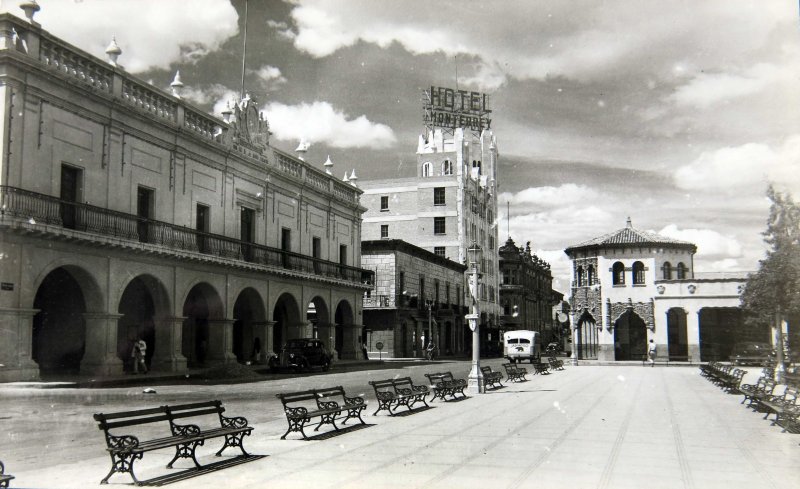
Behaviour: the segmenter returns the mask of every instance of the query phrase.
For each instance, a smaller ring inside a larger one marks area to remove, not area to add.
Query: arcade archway
[[[349,332],[352,328],[353,322],[353,311],[348,301],[342,299],[337,306],[334,319],[335,323],[335,348],[340,358],[344,358],[342,354],[345,348],[345,343],[352,340],[349,336]],[[353,349],[352,345],[349,349]]]
[[[289,334],[289,327],[299,325],[302,319],[298,303],[294,297],[289,293],[284,293],[278,299],[273,310],[272,320],[274,321],[273,330],[273,343],[275,351],[279,351],[287,340],[294,337]]]
[[[196,285],[190,290],[184,303],[183,310],[184,322],[182,330],[182,354],[187,358],[187,362],[190,367],[196,367],[205,366],[210,359],[211,342],[210,333],[210,320],[224,318],[224,311],[220,297],[214,288],[205,282]]]
[[[255,327],[256,323],[262,323],[266,320],[264,304],[258,292],[252,288],[246,288],[240,292],[234,305],[233,316],[234,320],[233,327],[233,341],[232,350],[238,362],[244,363],[248,361],[259,361],[260,353],[265,349],[265,340]]]
[[[668,351],[670,360],[684,360],[688,358],[688,342],[686,312],[683,308],[670,308],[667,312]]]
[[[158,347],[169,349],[170,345],[157,345],[158,339],[156,328],[157,318],[166,316],[170,308],[169,301],[165,288],[157,279],[149,275],[140,275],[131,280],[125,288],[118,305],[118,312],[122,315],[117,322],[117,354],[127,369],[131,369],[131,353],[134,341],[139,337],[147,343],[146,363],[149,369],[152,357]]]
[[[597,325],[594,317],[588,312],[584,312],[577,322],[575,329],[575,342],[574,346],[578,359],[597,359],[598,351],[598,338]]]
[[[646,354],[647,348],[647,329],[644,320],[633,311],[629,310],[624,313],[615,321],[614,332],[615,360],[643,360]]]

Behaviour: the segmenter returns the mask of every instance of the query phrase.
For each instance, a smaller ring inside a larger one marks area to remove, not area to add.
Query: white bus
[[[541,337],[539,333],[535,331],[523,330],[504,332],[504,357],[513,363],[529,360],[530,363],[539,362],[541,353]]]

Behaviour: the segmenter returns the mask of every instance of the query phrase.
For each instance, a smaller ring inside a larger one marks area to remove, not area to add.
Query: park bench
[[[771,425],[780,425],[785,432],[788,424],[793,424],[797,420],[799,404],[798,403],[798,388],[794,386],[787,386],[782,395],[776,395],[760,401],[761,406],[766,412],[764,419],[767,419],[769,415],[774,413],[776,416]]]
[[[743,397],[741,404],[747,402],[747,406],[750,406],[761,398],[771,395],[776,385],[776,384],[772,378],[762,375],[757,380],[756,384],[741,384],[739,390]]]
[[[742,369],[734,368],[725,378],[721,380],[721,388],[725,391],[731,393],[740,393],[739,388],[740,385],[746,372]]]
[[[376,381],[370,381],[369,384],[373,386],[378,403],[378,408],[372,416],[376,415],[380,410],[387,410],[392,417],[395,414],[393,410],[400,406],[406,406],[410,412],[416,402],[422,402],[428,407],[426,399],[427,395],[431,390],[425,385],[415,386],[409,377],[382,380]]]
[[[493,371],[489,365],[480,367],[483,379],[484,388],[492,387],[496,388],[503,387],[501,380],[503,379],[502,373]]]
[[[524,377],[528,374],[527,369],[519,367],[512,363],[506,363],[502,365],[506,372],[507,380],[515,382],[526,381],[528,380]]]
[[[280,393],[275,396],[281,400],[289,427],[280,439],[285,439],[290,432],[300,432],[304,439],[308,439],[303,428],[315,418],[319,418],[319,422],[313,431],[318,431],[323,424],[331,424],[336,432],[340,429],[336,426],[336,418],[347,412],[343,424],[349,419],[357,417],[364,425],[365,424],[359,413],[367,406],[362,397],[347,397],[342,386],[323,389],[313,389],[289,393]]]
[[[253,429],[244,417],[227,417],[222,414],[226,411],[220,400],[213,401],[135,410],[113,413],[100,413],[93,415],[100,429],[104,431],[107,447],[112,463],[111,471],[100,482],[105,485],[114,473],[129,473],[137,486],[141,484],[134,475],[134,464],[146,452],[175,447],[175,455],[167,465],[169,469],[180,458],[191,458],[197,468],[201,467],[195,456],[196,447],[203,445],[205,440],[224,437],[225,441],[222,447],[215,455],[219,456],[226,447],[239,447],[245,456],[249,455],[245,450],[242,443],[243,436],[249,436]],[[169,422],[171,436],[159,436],[145,440],[131,434],[118,435],[112,434],[110,430],[160,423]],[[219,422],[219,426],[203,429],[196,424],[177,424],[176,420],[212,416]]]
[[[15,477],[9,474],[5,474],[5,469],[1,460],[0,462],[0,488],[8,488],[10,481],[14,479]]]
[[[445,396],[449,396],[453,399],[456,399],[456,394],[460,394],[464,397],[466,397],[464,390],[467,386],[467,381],[464,379],[455,379],[451,372],[439,372],[441,373],[425,374],[431,383],[433,396],[432,395],[431,401],[435,400],[438,397],[445,401]]]
[[[550,364],[539,361],[537,361],[532,364],[534,368],[534,374],[549,374],[549,365]]]
[[[564,370],[564,365],[562,360],[555,357],[549,357],[548,360],[551,369],[556,370]]]

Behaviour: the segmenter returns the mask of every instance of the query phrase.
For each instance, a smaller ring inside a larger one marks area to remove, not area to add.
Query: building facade
[[[374,287],[364,295],[363,315],[366,332],[364,341],[371,358],[399,358],[422,357],[429,341],[433,340],[439,349],[440,355],[450,355],[464,349],[463,331],[465,310],[463,306],[463,276],[467,267],[399,239],[380,240],[362,241],[362,267],[374,273]]]
[[[573,334],[572,347],[574,360],[593,359],[604,361],[641,360],[645,356],[649,340],[655,340],[658,358],[698,361],[727,360],[733,344],[739,341],[769,341],[769,329],[745,327],[739,304],[747,273],[717,274],[696,273],[692,257],[696,251],[695,245],[633,228],[629,218],[625,228],[565,249],[572,262],[573,274],[570,299]]]
[[[362,235],[365,240],[400,239],[438,255],[460,263],[466,263],[468,247],[475,241],[482,249],[480,289],[478,293],[482,342],[496,342],[499,334],[500,307],[498,303],[499,265],[496,218],[497,214],[497,196],[496,187],[498,152],[495,138],[490,130],[484,130],[479,137],[473,136],[471,132],[458,128],[451,133],[433,129],[420,137],[417,150],[417,175],[413,177],[363,181],[359,184],[364,193],[361,202],[367,209],[364,215]],[[471,336],[468,328],[459,334]],[[461,290],[467,292],[465,278]]]
[[[0,281],[0,380],[32,379],[46,372],[108,374],[121,373],[137,336],[146,340],[150,368],[169,371],[263,358],[263,353],[277,351],[287,338],[319,336],[343,358],[355,357],[361,333],[361,299],[371,277],[360,269],[361,213],[360,190],[270,146],[268,122],[260,116],[256,102],[246,97],[219,120],[181,99],[177,79],[170,94],[135,78],[117,64],[118,46],[109,46],[109,60],[98,59],[46,32],[39,24],[0,14],[0,197],[3,206],[0,215]]]
[[[555,340],[557,323],[554,318],[553,308],[564,296],[552,289],[552,276],[550,265],[531,252],[530,241],[524,247],[518,247],[510,237],[499,250],[499,265],[501,279],[499,297],[502,310],[501,323],[503,331],[516,330],[528,330],[541,332],[544,345]]]

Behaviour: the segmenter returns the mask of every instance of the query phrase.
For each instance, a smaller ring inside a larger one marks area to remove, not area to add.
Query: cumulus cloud
[[[57,36],[102,59],[106,58],[105,50],[114,35],[123,52],[118,62],[134,74],[152,68],[166,69],[174,62],[193,62],[206,54],[219,48],[224,41],[238,33],[238,15],[228,0],[193,0],[191,4],[191,22],[186,22],[187,4],[183,2],[166,2],[162,0],[138,0],[134,2],[123,0],[54,0],[40,3],[42,8],[35,18],[43,27]],[[4,2],[0,9],[21,16],[21,11],[16,7],[19,2]]]
[[[735,147],[726,147],[703,153],[693,162],[678,168],[673,175],[676,185],[682,189],[693,190],[705,189],[710,190],[739,191],[746,190],[752,193],[763,193],[768,183],[773,183],[779,188],[795,193],[800,190],[800,174],[797,170],[800,159],[800,133],[788,138],[783,144],[776,148],[760,143],[749,143]]]
[[[378,149],[390,148],[396,141],[395,134],[389,126],[368,120],[364,114],[353,119],[327,102],[316,101],[312,103],[304,103],[297,105],[287,105],[280,103],[271,103],[264,109],[275,137],[279,139],[293,141],[304,139],[312,143],[323,143],[336,148],[351,148],[356,147]]]
[[[598,192],[584,185],[579,185],[572,183],[567,183],[557,187],[551,186],[535,187],[531,187],[515,193],[504,192],[498,196],[499,202],[508,202],[514,205],[530,205],[545,208],[559,207],[569,203],[590,201],[598,198]]]
[[[287,82],[287,79],[283,75],[279,68],[269,65],[263,65],[258,70],[252,71],[257,77],[262,86],[267,90],[274,90]]]
[[[792,72],[796,73],[797,66],[779,68],[773,64],[761,63],[750,68],[741,73],[700,73],[689,82],[680,86],[676,90],[668,99],[678,105],[704,109],[719,102],[730,100],[760,92],[769,85],[778,81],[792,78]]]
[[[737,258],[742,256],[742,246],[735,237],[723,235],[713,230],[705,229],[680,229],[676,224],[670,224],[661,229],[658,234],[676,239],[693,243],[697,246],[697,257],[704,257],[715,256],[720,257]]]

